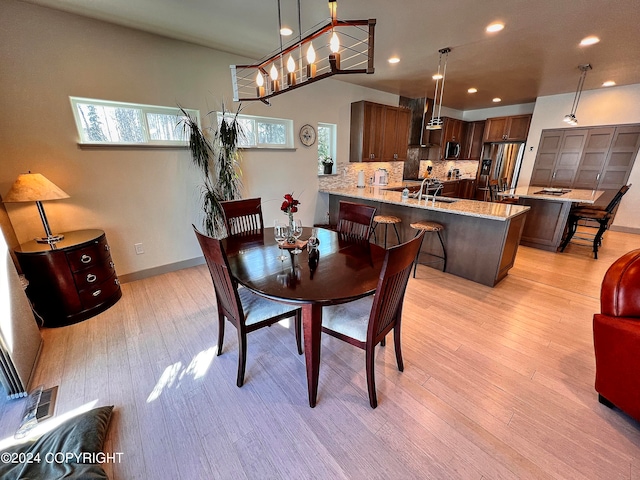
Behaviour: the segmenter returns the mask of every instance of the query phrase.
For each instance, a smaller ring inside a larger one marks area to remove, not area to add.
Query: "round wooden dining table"
[[[289,251],[284,261],[278,260],[279,248],[274,238],[273,229],[266,229],[262,232],[232,236],[223,241],[232,274],[241,285],[264,297],[301,306],[302,311],[303,333],[308,388],[309,406],[315,407],[317,397],[321,344],[322,306],[344,303],[375,293],[386,250],[367,241],[352,241],[331,230],[318,228],[319,258],[316,264],[310,263],[307,249],[296,255]],[[311,234],[311,228],[305,227],[300,240],[306,240]]]

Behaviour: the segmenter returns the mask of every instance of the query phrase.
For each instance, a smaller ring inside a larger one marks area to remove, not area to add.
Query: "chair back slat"
[[[618,205],[623,197],[631,187],[631,184],[627,185],[623,185],[620,189],[612,199],[605,209],[607,213],[611,214]]]
[[[350,202],[340,201],[337,231],[344,236],[359,239],[368,240],[372,232],[373,218],[377,209],[372,206],[354,203]]]
[[[367,342],[378,343],[395,325],[401,321],[402,305],[406,289],[414,261],[420,248],[424,232],[423,230],[418,236],[403,244],[392,247],[387,251],[379,279],[370,315],[367,337]]]
[[[221,202],[222,207],[225,219],[225,226],[227,230],[227,234],[231,236],[249,232],[254,232],[264,230],[264,225],[261,204],[261,198],[251,198],[249,199],[234,200]]]
[[[244,320],[244,314],[240,300],[237,291],[237,286],[231,276],[228,261],[220,240],[210,237],[199,232],[195,226],[192,226],[201,248],[211,275],[215,291],[218,307],[224,314],[226,318],[238,328]]]

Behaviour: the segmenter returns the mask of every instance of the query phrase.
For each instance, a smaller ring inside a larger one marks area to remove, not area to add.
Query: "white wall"
[[[78,148],[76,129],[68,97],[76,96],[137,103],[196,108],[203,114],[218,107],[223,98],[230,103],[232,97],[229,65],[247,60],[210,49],[12,0],[3,0],[0,21],[0,134],[0,192],[6,193],[19,173],[29,170],[43,174],[69,194],[71,199],[44,203],[52,229],[57,232],[99,227],[106,231],[118,273],[122,275],[201,257],[190,223],[200,223],[199,190],[200,178],[186,149],[134,148]],[[245,196],[261,196],[265,203],[263,210],[267,226],[278,216],[282,195],[293,191],[302,202],[300,216],[305,224],[313,223],[316,214],[317,184],[317,146],[306,148],[296,138],[302,124],[334,123],[338,125],[338,162],[348,162],[350,102],[364,99],[397,106],[397,96],[362,88],[332,79],[328,79],[274,98],[272,108],[255,101],[244,104],[243,113],[294,119],[297,151],[246,151],[243,162]],[[34,204],[7,204],[7,209],[20,243],[42,235],[42,225]],[[134,255],[134,243],[144,243],[144,255]]]
[[[576,113],[579,123],[578,127],[619,124],[640,123],[640,84],[627,86],[603,88],[583,92]],[[539,97],[536,103],[528,136],[526,150],[520,174],[519,185],[528,185],[530,180],[542,130],[556,128],[567,128],[567,124],[563,121],[563,117],[570,112],[575,94],[568,94]],[[624,229],[640,229],[640,215],[637,207],[640,202],[640,159],[636,158],[628,183],[634,185],[622,200],[614,221],[614,226]]]

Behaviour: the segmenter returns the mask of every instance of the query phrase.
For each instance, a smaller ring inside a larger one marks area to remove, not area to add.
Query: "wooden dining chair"
[[[250,232],[263,231],[264,225],[261,204],[261,198],[244,199],[227,201],[220,202],[224,215],[225,227],[229,236]]]
[[[592,243],[592,250],[594,255],[594,259],[598,259],[598,249],[602,243],[602,237],[612,222],[619,204],[622,198],[630,188],[631,184],[627,185],[623,185],[606,207],[602,208],[590,205],[577,205],[571,208],[568,218],[565,236],[559,248],[559,252],[564,252],[565,248],[572,239],[586,240]],[[591,230],[596,230],[596,233],[591,234],[588,230],[582,230],[580,236],[575,236],[579,226]]]
[[[404,370],[401,348],[400,332],[403,300],[412,267],[425,232],[421,232],[415,237],[406,243],[392,247],[387,250],[374,296],[365,297],[348,303],[323,307],[323,315],[322,328],[323,332],[365,350],[367,382],[370,406],[377,408],[377,397],[375,385],[375,346],[380,343],[384,344],[384,337],[393,329],[396,358],[399,371]]]
[[[289,305],[264,298],[255,294],[245,287],[238,287],[237,281],[231,276],[227,257],[220,240],[204,235],[194,225],[193,228],[201,248],[211,275],[215,291],[218,315],[218,342],[217,355],[221,355],[224,340],[225,318],[237,329],[239,350],[237,386],[241,387],[244,381],[247,347],[247,334],[264,327],[269,326],[285,318],[294,317],[294,327],[298,353],[302,355],[301,322],[301,309]]]
[[[357,240],[366,240],[368,241],[373,231],[373,219],[376,211],[376,207],[367,205],[344,201],[340,201],[337,228],[337,232],[343,236]]]

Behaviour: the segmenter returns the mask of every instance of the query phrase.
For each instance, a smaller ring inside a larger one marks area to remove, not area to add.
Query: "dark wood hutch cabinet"
[[[69,325],[89,318],[109,308],[121,298],[121,290],[104,231],[95,229],[66,232],[63,240],[51,245],[32,241],[21,244],[15,250],[21,268],[29,283],[26,293],[30,300],[35,313],[42,318],[44,327],[57,327]]]

